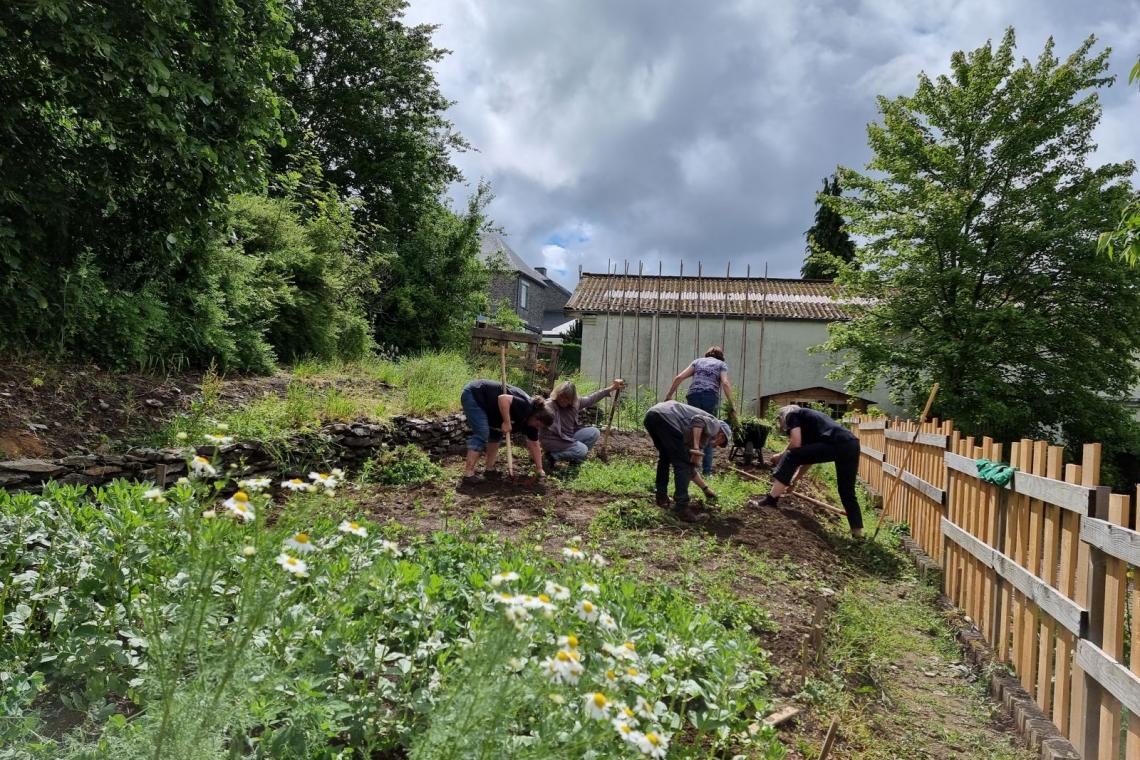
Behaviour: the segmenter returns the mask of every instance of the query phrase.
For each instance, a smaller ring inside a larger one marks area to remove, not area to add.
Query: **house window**
[[[525,310],[528,308],[528,297],[529,285],[520,278],[518,285],[518,309]]]

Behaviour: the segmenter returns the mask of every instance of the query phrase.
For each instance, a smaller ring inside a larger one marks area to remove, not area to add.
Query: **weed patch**
[[[439,479],[443,474],[443,469],[432,461],[424,451],[416,446],[410,444],[393,448],[384,448],[374,457],[364,463],[360,476],[362,481],[394,486],[417,484]]]
[[[566,480],[566,486],[572,490],[588,492],[603,492],[618,495],[652,495],[656,476],[656,465],[648,462],[621,459],[608,462],[589,460]],[[766,484],[746,481],[731,473],[715,473],[709,480],[709,485],[718,496],[718,505],[725,513],[740,509],[750,497],[766,491]],[[695,486],[690,486],[690,493],[695,497],[701,493]]]

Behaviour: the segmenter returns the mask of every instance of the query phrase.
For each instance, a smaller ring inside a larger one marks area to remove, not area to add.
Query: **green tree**
[[[266,146],[280,137],[284,105],[274,85],[294,64],[285,44],[290,29],[280,0],[230,0],[224,3],[160,0],[145,4],[49,0],[0,5],[0,311],[5,314],[0,346],[45,345],[120,362],[147,353],[155,335],[170,329],[166,295],[185,280],[210,233],[210,221],[233,192],[257,188],[264,180]]]
[[[443,115],[450,103],[440,92],[432,68],[447,52],[432,45],[430,25],[406,26],[403,21],[407,0],[286,0],[295,32],[289,44],[298,61],[297,73],[281,90],[299,116],[288,136],[289,148],[277,154],[278,169],[285,167],[297,150],[309,145],[319,158],[327,182],[361,200],[359,216],[399,243],[419,235],[421,218],[438,214],[439,197],[449,184],[462,178],[451,162],[451,152],[467,146]]]
[[[841,168],[840,181],[855,194],[827,199],[866,243],[859,248],[860,269],[845,266],[840,279],[850,296],[872,299],[851,322],[834,325],[827,349],[843,351],[837,374],[852,378],[855,389],[868,389],[884,377],[897,400],[923,400],[932,381],[941,383],[938,412],[968,432],[983,432],[1004,439],[1061,433],[1065,441],[1125,440],[1130,416],[1121,403],[1137,382],[1136,354],[1140,351],[1140,271],[1118,267],[1095,251],[1098,231],[1109,227],[1129,198],[1132,163],[1089,166],[1093,133],[1102,112],[1096,89],[1106,83],[1107,52],[1093,54],[1091,37],[1063,62],[1055,57],[1051,40],[1036,61],[1015,62],[1015,35],[1010,29],[996,48],[990,42],[972,52],[953,54],[950,74],[933,80],[922,73],[914,95],[879,101],[880,122],[869,125],[870,175]]]
[[[843,263],[854,262],[856,251],[855,246],[844,227],[844,219],[833,207],[822,199],[829,197],[838,198],[842,192],[838,177],[823,178],[823,189],[817,196],[817,207],[814,223],[805,233],[807,244],[804,263],[801,270],[802,277],[809,279],[834,279]]]
[[[1140,194],[1137,194],[1122,213],[1118,227],[1110,232],[1103,233],[1098,242],[1098,248],[1112,257],[1120,257],[1130,266],[1134,267],[1140,264]],[[1129,74],[1129,84],[1140,82],[1140,60],[1139,58]]]

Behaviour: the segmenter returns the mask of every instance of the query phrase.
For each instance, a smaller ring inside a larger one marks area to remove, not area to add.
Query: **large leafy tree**
[[[845,352],[839,371],[864,389],[884,377],[899,400],[923,399],[931,381],[942,383],[937,411],[970,432],[984,432],[1004,439],[1060,433],[1069,444],[1126,436],[1129,414],[1120,402],[1135,385],[1140,344],[1140,271],[1117,266],[1096,251],[1098,231],[1111,227],[1130,197],[1131,163],[1091,166],[1092,134],[1101,114],[1096,88],[1106,84],[1106,52],[1094,53],[1092,37],[1062,62],[1050,41],[1035,62],[1015,60],[1015,37],[1011,29],[996,47],[989,43],[970,53],[953,54],[950,74],[933,79],[923,74],[913,95],[879,100],[880,120],[868,126],[871,174],[842,168],[839,179],[855,194],[828,200],[865,242],[858,255],[862,268],[845,267],[840,279],[851,296],[873,299],[854,320],[834,327],[828,348]]]
[[[361,199],[360,215],[367,223],[381,227],[389,236],[401,241],[415,235],[422,214],[435,211],[440,194],[461,175],[451,162],[451,152],[466,147],[443,114],[450,103],[440,92],[431,67],[447,53],[432,44],[433,26],[403,24],[406,0],[287,0],[295,32],[289,46],[300,62],[296,74],[284,87],[284,94],[299,116],[289,135],[290,148],[277,158],[287,163],[296,149],[308,144],[319,158],[327,181]]]
[[[1132,267],[1140,266],[1140,194],[1137,195],[1121,214],[1119,226],[1115,230],[1101,234],[1098,247],[1112,257],[1119,257]],[[1140,83],[1140,60],[1139,58],[1129,74],[1129,84]]]
[[[823,178],[823,189],[817,196],[817,208],[813,225],[805,233],[807,244],[804,263],[801,270],[802,277],[809,279],[834,279],[843,263],[848,263],[854,261],[856,249],[853,242],[844,227],[844,219],[833,206],[823,200],[826,197],[837,198],[843,193],[837,176]]]
[[[280,137],[283,103],[273,83],[292,67],[292,56],[284,46],[290,29],[280,0],[229,0],[213,4],[181,0],[151,0],[141,3],[104,3],[91,0],[47,0],[0,4],[0,310],[5,316],[0,344],[57,342],[60,348],[94,352],[105,341],[121,341],[103,354],[139,353],[163,317],[164,287],[179,281],[209,235],[209,222],[232,192],[257,186],[263,178],[266,145]]]

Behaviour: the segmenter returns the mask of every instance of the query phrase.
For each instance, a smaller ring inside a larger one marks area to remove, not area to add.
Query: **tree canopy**
[[[826,199],[864,242],[855,260],[863,267],[845,266],[840,277],[848,297],[868,299],[855,320],[834,326],[827,348],[844,352],[838,372],[866,390],[884,377],[898,400],[921,400],[934,380],[942,384],[937,410],[968,432],[984,432],[1004,440],[1060,433],[1069,444],[1127,435],[1130,415],[1121,403],[1137,382],[1136,356],[1140,348],[1140,272],[1117,266],[1096,251],[1098,232],[1110,227],[1130,198],[1131,163],[1091,165],[1092,135],[1102,113],[1096,90],[1106,84],[1107,52],[1094,52],[1091,37],[1062,62],[1049,41],[1035,62],[1015,60],[1015,33],[1010,29],[999,43],[952,55],[950,73],[933,79],[921,73],[914,95],[879,100],[880,120],[867,128],[873,156],[866,173],[843,167],[838,177],[854,194]]]
[[[807,279],[834,279],[843,264],[852,262],[855,257],[855,246],[844,227],[844,220],[834,207],[823,200],[824,197],[838,197],[843,193],[837,176],[823,178],[823,189],[817,196],[817,207],[814,223],[805,233],[807,244],[804,263],[801,270],[801,276]]]

